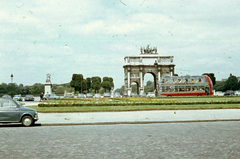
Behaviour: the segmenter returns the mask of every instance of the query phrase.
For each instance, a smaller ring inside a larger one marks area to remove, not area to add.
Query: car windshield
[[[26,97],[32,97],[32,95],[26,95]]]
[[[16,95],[13,97],[22,97],[20,95]]]

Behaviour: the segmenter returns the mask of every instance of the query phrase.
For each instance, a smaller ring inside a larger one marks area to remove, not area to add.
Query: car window
[[[8,107],[17,107],[17,105],[12,101],[5,100],[7,101],[3,100],[5,101],[0,101],[0,106],[3,107],[7,108]]]

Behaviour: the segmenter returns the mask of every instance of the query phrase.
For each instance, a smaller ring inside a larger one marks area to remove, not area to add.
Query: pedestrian
[[[40,96],[40,103],[42,99],[43,101],[43,93],[41,93]]]

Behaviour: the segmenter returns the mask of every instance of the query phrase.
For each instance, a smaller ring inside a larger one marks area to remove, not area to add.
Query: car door
[[[20,111],[18,106],[11,100],[1,100],[0,105],[0,121],[3,122],[17,122],[19,119]]]

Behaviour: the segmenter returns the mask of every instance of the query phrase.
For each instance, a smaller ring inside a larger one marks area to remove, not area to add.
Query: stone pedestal
[[[45,85],[45,89],[44,94],[48,94],[46,93],[51,94],[52,94],[52,84],[50,83],[46,83]]]

